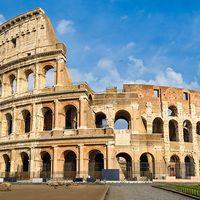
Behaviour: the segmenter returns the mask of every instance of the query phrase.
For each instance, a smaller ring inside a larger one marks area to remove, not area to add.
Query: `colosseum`
[[[71,80],[69,72],[66,66],[66,46],[58,41],[50,21],[42,9],[37,8],[8,20],[0,26],[0,152],[0,178],[14,178],[18,180],[45,179],[74,179],[75,177],[86,178],[90,176],[102,180],[102,170],[118,170],[120,180],[148,180],[157,179],[170,180],[185,179],[193,181],[198,180],[199,176],[200,154],[200,93],[192,90],[169,87],[138,84],[124,84],[122,90],[118,90],[116,87],[108,88],[102,93],[96,93],[85,83],[74,84]]]

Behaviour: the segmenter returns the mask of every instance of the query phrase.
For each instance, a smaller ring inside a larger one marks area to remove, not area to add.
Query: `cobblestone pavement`
[[[151,187],[151,185],[149,184],[126,184],[121,185],[111,185],[109,192],[106,198],[106,200],[192,200],[192,198],[185,197],[181,195],[170,192],[155,188]]]

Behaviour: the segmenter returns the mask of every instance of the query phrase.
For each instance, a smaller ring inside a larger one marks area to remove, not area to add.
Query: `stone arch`
[[[42,151],[41,154],[42,165],[41,178],[46,178],[50,179],[51,177],[51,155],[46,151]]]
[[[186,156],[184,160],[185,166],[185,175],[186,177],[195,176],[195,166],[194,159],[190,156]]]
[[[125,110],[120,110],[116,113],[115,117],[114,126],[115,129],[131,129],[131,116],[129,112]]]
[[[190,121],[189,120],[185,120],[183,123],[183,136],[184,142],[192,142],[192,125]]]
[[[4,168],[3,166],[4,170],[4,174],[5,172],[4,177],[9,177],[10,175],[11,164],[10,157],[8,154],[3,154],[3,159],[4,163],[3,161]]]
[[[42,108],[44,122],[43,120],[43,130],[45,131],[52,130],[53,126],[53,114],[52,110],[48,107],[46,107]]]
[[[170,176],[175,176],[176,178],[180,178],[180,158],[176,155],[175,154],[171,156],[170,159],[169,172]]]
[[[52,65],[48,65],[44,67],[45,81],[45,87],[50,88],[50,87],[54,87],[55,84],[54,75],[55,77],[54,72],[54,67]]]
[[[6,119],[6,131],[8,135],[11,135],[13,131],[13,119],[11,114],[9,113],[8,113],[5,115]]]
[[[35,83],[34,78],[34,72],[30,69],[25,72],[26,80],[26,91],[31,91],[34,89],[35,85],[34,81]]]
[[[89,164],[88,168],[89,170],[89,175],[95,178],[100,179],[102,178],[101,173],[102,173],[102,169],[104,169],[104,156],[102,152],[98,150],[91,150],[89,153],[89,161],[88,165]]]
[[[10,92],[8,92],[12,95],[16,93],[17,91],[17,77],[16,79],[15,75],[11,74],[9,77],[10,87]]]
[[[106,116],[103,112],[99,112],[95,114],[95,120],[96,128],[106,128],[107,125]]]
[[[29,133],[31,130],[31,115],[29,111],[28,110],[24,110],[22,111],[23,119],[23,129],[25,133]]]
[[[156,117],[153,121],[153,127],[152,125],[153,131],[151,132],[156,133],[163,133],[164,132],[163,129],[163,124],[164,124],[162,119],[158,117]]]
[[[77,129],[78,119],[77,112],[77,108],[75,106],[71,105],[67,105],[66,107],[65,105],[65,129]]]
[[[126,180],[131,180],[132,178],[132,160],[131,156],[127,153],[123,152],[119,153],[116,156],[118,163],[122,173]]]
[[[168,107],[168,116],[177,116],[178,115],[177,108],[176,106],[172,105]]]
[[[196,124],[196,134],[200,135],[200,122],[199,120]]]
[[[21,169],[21,175],[23,179],[25,179],[29,178],[29,156],[26,152],[22,152],[21,155],[21,164],[22,162]]]
[[[169,140],[172,141],[178,141],[179,140],[178,137],[178,122],[175,120],[170,120],[169,123]]]
[[[67,179],[74,179],[76,177],[77,163],[76,164],[77,157],[75,152],[71,150],[67,150],[63,153],[64,155],[64,178]]]
[[[143,153],[140,157],[140,176],[143,177],[147,177],[145,178],[150,179],[152,180],[154,178],[155,174],[155,160],[152,154],[151,154],[147,152],[145,153]]]

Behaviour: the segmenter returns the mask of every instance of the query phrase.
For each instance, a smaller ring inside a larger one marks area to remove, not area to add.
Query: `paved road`
[[[106,198],[106,200],[192,200],[191,198],[185,197],[181,195],[170,192],[155,188],[151,187],[151,185],[149,184],[126,184],[121,185],[111,185],[109,192]]]

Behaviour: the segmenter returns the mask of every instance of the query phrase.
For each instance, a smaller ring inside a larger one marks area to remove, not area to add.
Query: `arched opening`
[[[115,120],[114,127],[116,129],[131,129],[131,117],[129,113],[130,112],[128,112],[124,110],[121,110],[117,112],[115,116]]]
[[[172,105],[173,106],[169,106],[168,109],[168,116],[177,116],[177,110],[176,106]]]
[[[52,130],[52,110],[49,108],[45,107],[46,108],[43,108],[44,124],[43,129],[45,131]]]
[[[146,177],[148,179],[152,180],[154,178],[155,174],[155,166],[154,157],[149,153],[143,153],[140,157],[140,176],[142,177]]]
[[[42,166],[41,178],[46,178],[50,179],[51,177],[51,157],[49,153],[47,152],[41,152]]]
[[[176,120],[170,120],[169,123],[169,137],[170,141],[178,141],[178,124]]]
[[[11,94],[15,94],[17,90],[17,80],[15,76],[14,75],[10,75],[9,79],[10,81],[10,85],[11,89],[9,90],[11,90]]]
[[[26,72],[27,84],[27,91],[32,91],[34,88],[34,74],[31,70]]]
[[[180,178],[180,160],[178,156],[176,155],[172,155],[174,156],[171,156],[170,160],[170,164],[169,168],[170,172],[169,171],[170,176],[175,176],[176,178]]]
[[[184,142],[192,142],[192,125],[190,121],[189,120],[185,120],[183,123],[183,130]]]
[[[12,124],[13,120],[12,122],[12,117],[10,113],[9,113],[7,114],[6,114],[7,128],[7,133],[9,136],[12,132],[12,126],[13,122]]]
[[[186,177],[195,176],[195,168],[194,159],[192,157],[188,156],[186,156],[184,160],[185,164],[185,175]]]
[[[196,134],[200,135],[200,122],[199,120],[196,124]]]
[[[97,179],[101,179],[102,177],[102,169],[104,169],[104,157],[102,153],[98,150],[93,150],[89,152],[89,175]]]
[[[45,87],[50,88],[50,87],[54,87],[55,82],[54,79],[54,70],[53,66],[47,66],[44,68],[45,72]]]
[[[77,129],[77,110],[75,106],[69,105],[71,106],[66,106],[65,109],[65,129]]]
[[[101,113],[97,113],[96,116],[95,122],[96,124],[96,128],[106,128],[107,124],[106,119],[106,115],[104,113],[100,112]]]
[[[25,110],[21,113],[23,114],[24,124],[24,131],[25,133],[29,133],[31,129],[31,116],[29,111],[27,110]]]
[[[126,180],[131,180],[132,178],[132,160],[129,154],[125,153],[120,153],[116,155],[117,160],[120,168],[123,175]]]
[[[163,133],[163,120],[162,119],[157,117],[157,119],[156,117],[153,121],[153,133]]]
[[[4,166],[4,168],[5,172],[4,170],[5,174],[4,176],[7,177],[9,177],[10,173],[10,165],[11,167],[10,162],[10,157],[6,154],[3,155],[4,163],[5,168]]]
[[[21,154],[22,166],[22,170],[21,168],[22,174],[23,180],[25,178],[29,178],[29,157],[27,153],[23,152]]]
[[[76,176],[76,154],[72,151],[65,151],[64,154],[64,178],[67,179],[74,179]]]

